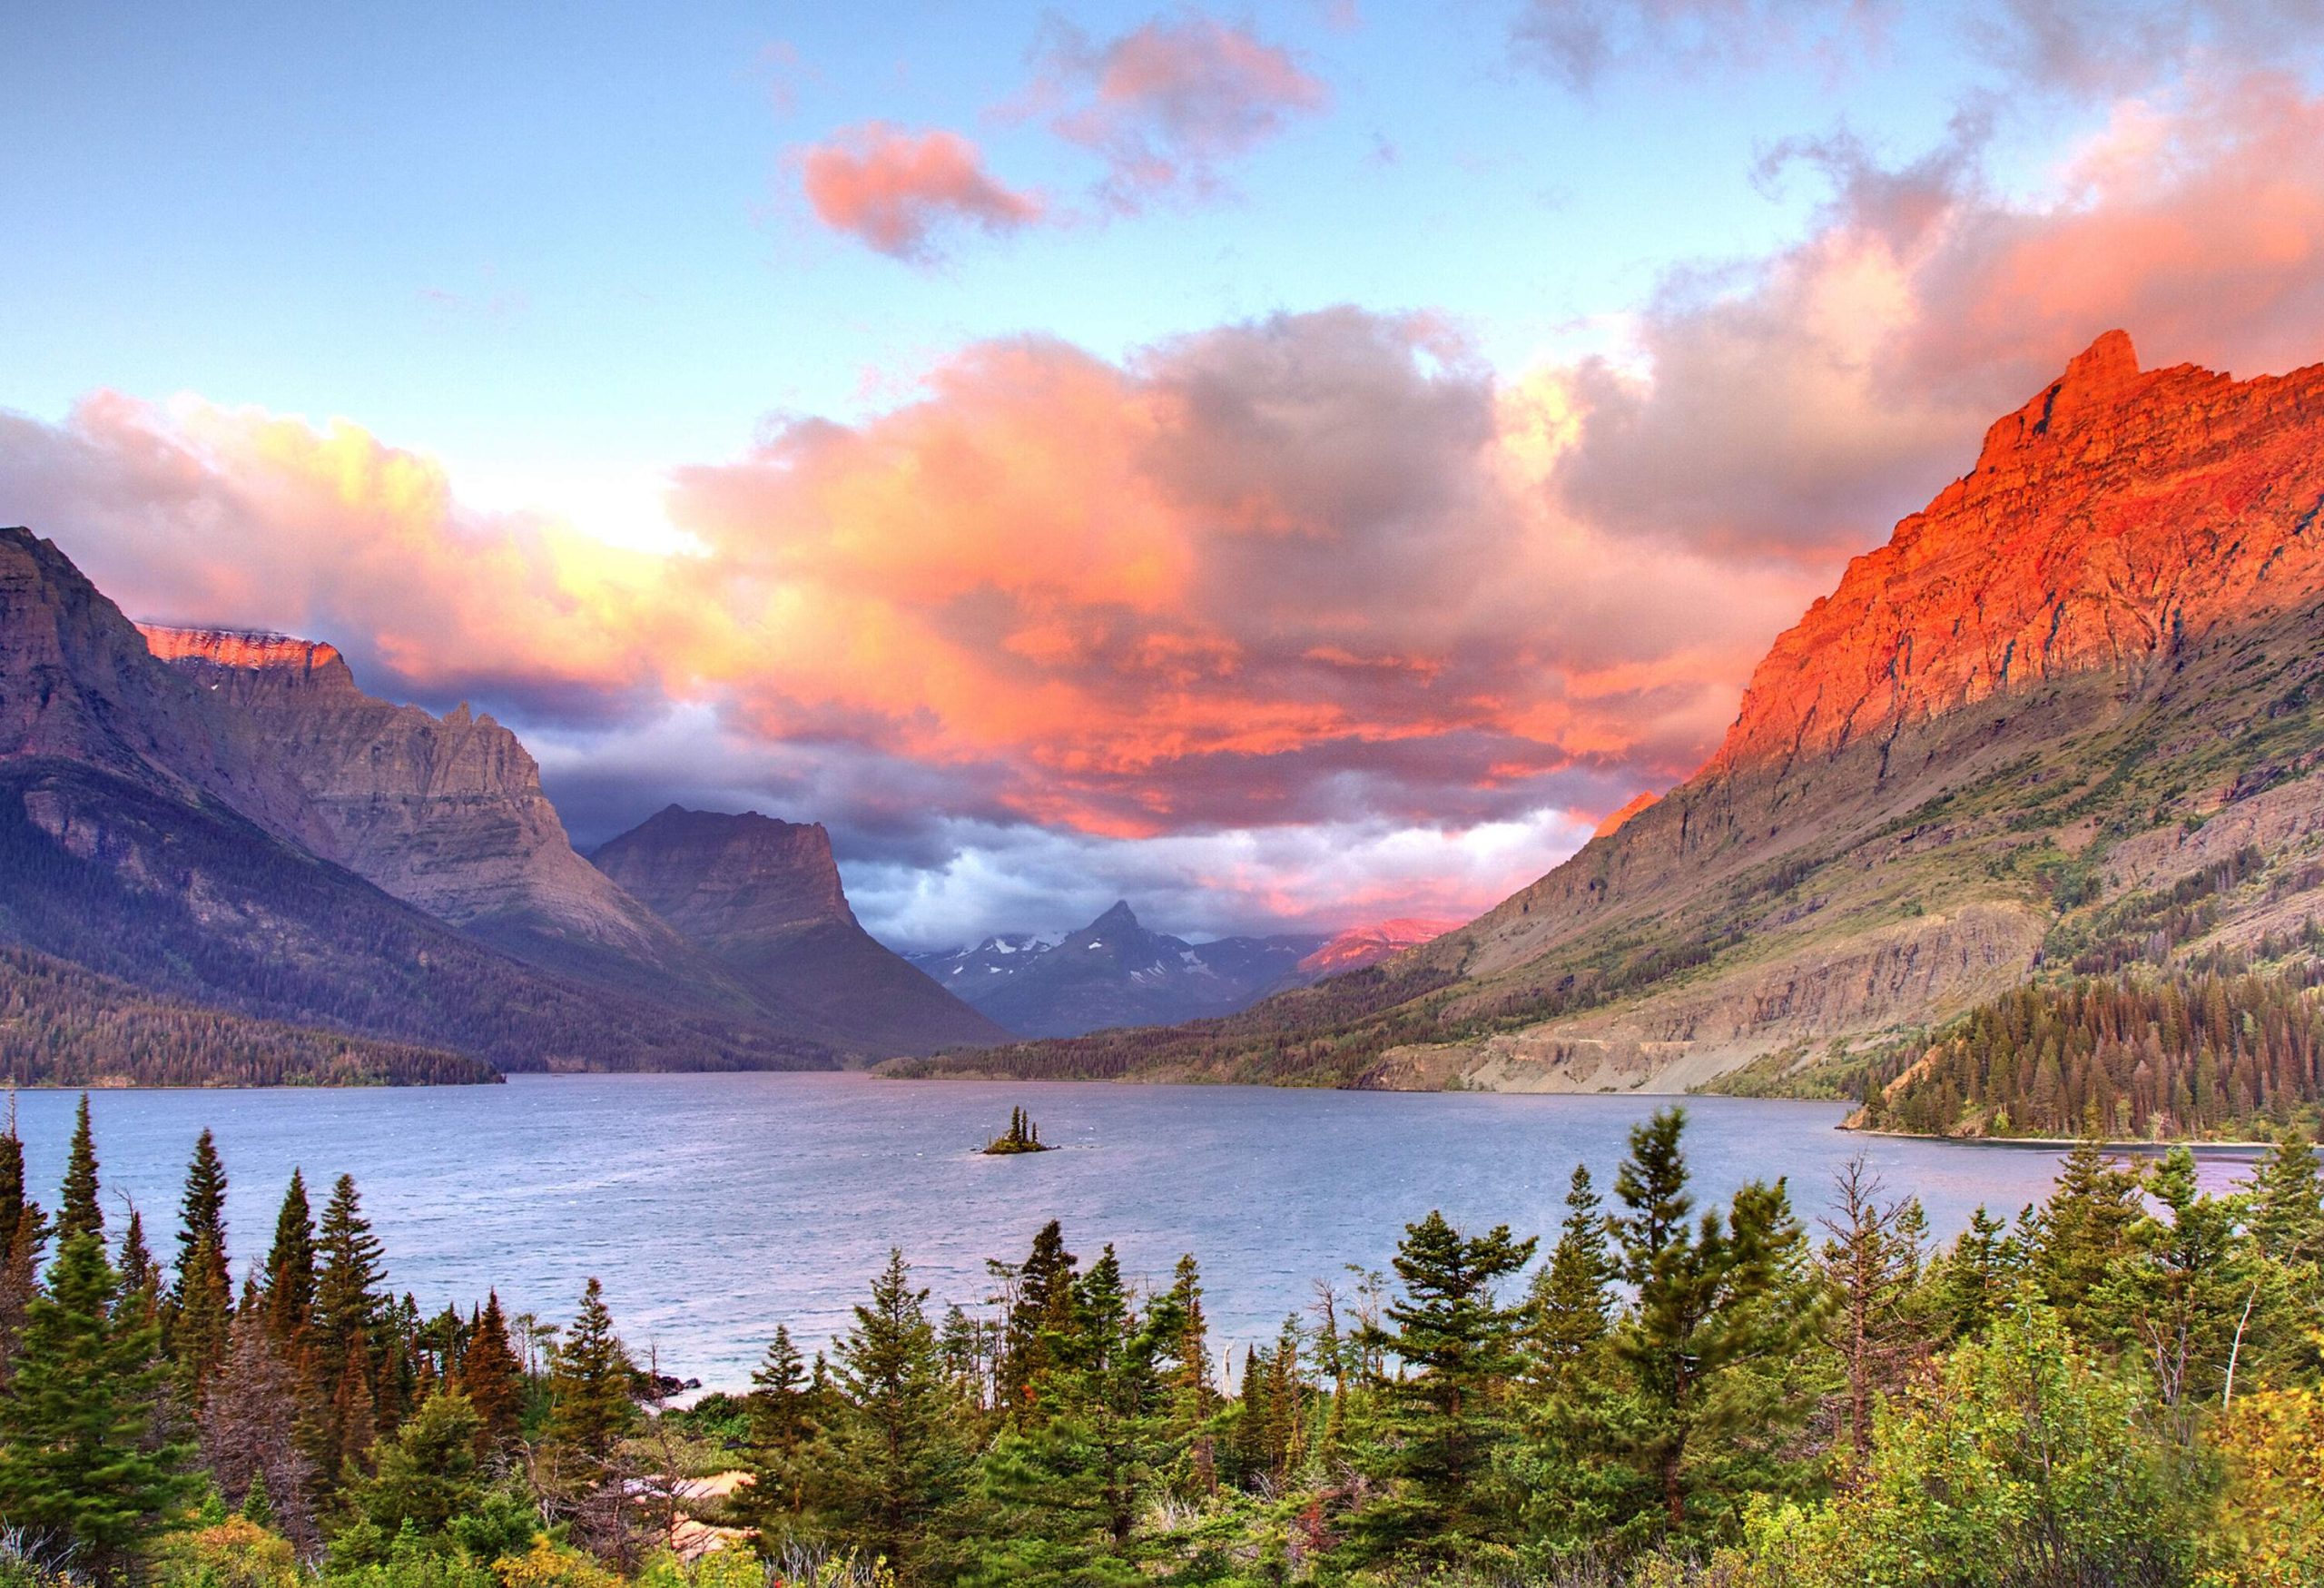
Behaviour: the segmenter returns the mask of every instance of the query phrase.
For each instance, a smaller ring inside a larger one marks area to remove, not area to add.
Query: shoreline
[[[2066,1152],[2083,1144],[2082,1138],[1955,1137],[1852,1127],[1843,1124],[1834,1128],[1850,1135],[1995,1149]],[[2157,1158],[2178,1147],[2186,1147],[2198,1157],[2210,1156],[2255,1159],[2275,1147],[2270,1140],[2110,1139],[2098,1143],[2106,1151]]]

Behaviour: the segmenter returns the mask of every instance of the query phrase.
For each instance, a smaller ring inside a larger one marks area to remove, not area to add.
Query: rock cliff
[[[837,1044],[859,1052],[885,1056],[1002,1041],[1009,1034],[863,932],[847,902],[826,830],[818,824],[787,823],[754,814],[695,813],[673,804],[592,853],[594,866],[725,968],[742,985],[767,1001],[805,1011]]]

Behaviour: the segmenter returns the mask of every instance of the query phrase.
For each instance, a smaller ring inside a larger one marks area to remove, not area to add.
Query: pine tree
[[[261,1309],[240,1312],[231,1326],[230,1352],[212,1383],[200,1418],[201,1454],[211,1475],[227,1502],[261,1493],[278,1530],[306,1552],[318,1544],[313,1517],[313,1463],[299,1441],[300,1389],[298,1376],[280,1349]]]
[[[92,1168],[71,1188],[76,1228],[62,1243],[44,1293],[31,1302],[9,1394],[0,1397],[0,1514],[37,1546],[56,1553],[77,1553],[103,1582],[117,1577],[187,1490],[184,1447],[156,1438],[163,1391],[156,1327],[116,1316],[118,1284],[92,1218],[97,1187],[84,1128],[76,1160]]]
[[[2134,1170],[2116,1166],[2098,1139],[2086,1135],[2065,1159],[2053,1194],[2036,1217],[2031,1230],[2030,1271],[2043,1297],[2079,1336],[2098,1342],[2112,1337],[2114,1322],[2094,1300],[2118,1262],[2132,1254],[2143,1216],[2141,1176]]]
[[[494,1290],[470,1332],[460,1360],[456,1383],[476,1412],[486,1451],[506,1451],[512,1447],[520,1430],[526,1387],[522,1366],[509,1343],[504,1313]]]
[[[4,1131],[0,1129],[0,1386],[6,1384],[32,1300],[37,1290],[41,1258],[51,1232],[47,1219],[37,1202],[27,1197],[22,1142],[17,1133],[14,1096],[12,1091]]]
[[[1536,1241],[1515,1239],[1504,1225],[1474,1238],[1463,1238],[1439,1212],[1408,1227],[1393,1264],[1404,1295],[1389,1307],[1382,1344],[1413,1371],[1384,1386],[1386,1438],[1370,1459],[1371,1471],[1388,1486],[1381,1497],[1358,1513],[1354,1524],[1359,1554],[1374,1560],[1397,1554],[1454,1560],[1493,1535],[1498,1524],[1483,1484],[1495,1451],[1508,1437],[1510,1388],[1524,1364],[1515,1346],[1523,1311],[1500,1304],[1494,1286],[1530,1261]]]
[[[606,1475],[618,1441],[636,1425],[637,1369],[616,1334],[597,1278],[588,1279],[575,1322],[556,1350],[549,1380],[550,1410],[547,1438],[568,1480],[592,1486]]]
[[[778,1547],[788,1533],[798,1528],[808,1503],[809,1463],[805,1455],[817,1431],[806,1366],[785,1326],[779,1327],[752,1379],[753,1387],[749,1398],[748,1460],[753,1480],[751,1508],[763,1542]]]
[[[220,1297],[231,1296],[231,1265],[228,1255],[224,1205],[229,1183],[211,1130],[201,1131],[189,1169],[182,1201],[171,1314],[184,1307],[190,1287],[214,1278],[211,1290]]]
[[[1973,1213],[1968,1226],[1944,1258],[1935,1278],[1938,1309],[1950,1336],[1955,1340],[1977,1337],[1984,1333],[2002,1309],[2022,1267],[2023,1252],[2004,1220],[1980,1205]]]
[[[1187,1486],[1195,1495],[1207,1496],[1216,1486],[1216,1454],[1208,1425],[1218,1406],[1209,1357],[1209,1338],[1199,1268],[1193,1254],[1184,1254],[1175,1267],[1173,1287],[1160,1298],[1148,1320],[1161,1356],[1168,1364],[1163,1388],[1166,1403],[1166,1426],[1168,1439],[1186,1454]]]
[[[931,1553],[932,1525],[960,1494],[966,1456],[955,1432],[932,1327],[925,1314],[926,1290],[914,1287],[901,1251],[892,1249],[888,1265],[873,1284],[870,1301],[854,1307],[855,1322],[838,1347],[837,1377],[843,1399],[828,1469],[832,1491],[824,1508],[836,1541],[866,1555],[884,1556],[906,1583],[921,1580]]]
[[[1926,1343],[1911,1306],[1919,1278],[1922,1255],[1913,1232],[1918,1225],[1916,1202],[1883,1202],[1883,1185],[1859,1153],[1836,1175],[1837,1214],[1822,1221],[1828,1237],[1823,1250],[1823,1267],[1837,1304],[1830,1313],[1830,1340],[1846,1379],[1848,1435],[1858,1460],[1870,1452],[1875,1401],[1900,1382],[1904,1369]]]
[[[170,1340],[176,1365],[177,1389],[182,1405],[197,1414],[203,1404],[211,1382],[228,1352],[232,1315],[229,1298],[227,1275],[219,1262],[214,1235],[204,1233],[182,1270],[169,1315]]]
[[[1610,1288],[1618,1275],[1608,1244],[1607,1219],[1586,1165],[1577,1164],[1571,1175],[1560,1237],[1547,1262],[1536,1273],[1530,1297],[1531,1346],[1544,1376],[1555,1380],[1575,1370],[1590,1349],[1606,1336],[1610,1325]]]
[[[133,1315],[142,1320],[158,1322],[162,1277],[144,1237],[142,1215],[133,1207],[124,1232],[117,1272],[124,1315]]]
[[[340,1464],[367,1451],[375,1433],[373,1376],[378,1366],[386,1300],[379,1289],[384,1278],[383,1250],[360,1211],[360,1198],[351,1176],[341,1175],[322,1218],[318,1242],[320,1261],[313,1310],[313,1352],[319,1374],[319,1392],[329,1413],[324,1433],[326,1475],[335,1478]]]
[[[2317,1149],[2298,1128],[2284,1128],[2252,1172],[2250,1233],[2260,1249],[2287,1266],[2324,1263],[2324,1180],[2319,1180]]]
[[[1630,1152],[1618,1173],[1616,1194],[1628,1211],[1616,1220],[1624,1278],[1637,1297],[1616,1343],[1640,1392],[1641,1415],[1625,1442],[1661,1501],[1664,1526],[1676,1533],[1690,1526],[1689,1494],[1742,1467],[1740,1484],[1763,1475],[1749,1469],[1789,1423],[1806,1415],[1809,1402],[1779,1371],[1819,1324],[1802,1230],[1792,1217],[1783,1184],[1749,1183],[1738,1190],[1725,1218],[1714,1209],[1689,1225],[1693,1205],[1683,1151],[1684,1110],[1660,1110],[1630,1133]]]
[[[1013,1270],[1005,1270],[1009,1305],[1004,1327],[1000,1375],[1001,1404],[1020,1425],[1029,1417],[1039,1416],[1044,1379],[1056,1365],[1059,1346],[1075,1332],[1074,1303],[1077,1258],[1064,1246],[1060,1223],[1052,1219],[1037,1233],[1026,1260]]]
[[[98,1162],[94,1150],[88,1095],[84,1092],[80,1096],[61,1195],[60,1210],[54,1233],[60,1245],[74,1235],[85,1233],[103,1237],[103,1218],[98,1195]]]
[[[265,1302],[277,1341],[288,1347],[301,1342],[312,1324],[317,1287],[316,1234],[301,1172],[294,1169],[279,1211],[274,1238],[266,1265]]]

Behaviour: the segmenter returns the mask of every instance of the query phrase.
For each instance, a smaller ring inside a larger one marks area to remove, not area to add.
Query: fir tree
[[[1616,1194],[1628,1211],[1616,1219],[1624,1277],[1637,1297],[1617,1343],[1641,1393],[1641,1413],[1624,1440],[1660,1499],[1664,1526],[1675,1532],[1689,1526],[1689,1493],[1719,1476],[1697,1468],[1746,1465],[1807,1410],[1807,1402],[1779,1374],[1761,1376],[1755,1370],[1787,1364],[1818,1322],[1813,1287],[1806,1273],[1805,1235],[1792,1217],[1783,1185],[1746,1184],[1725,1218],[1713,1210],[1690,1226],[1693,1204],[1681,1146],[1685,1112],[1675,1108],[1660,1110],[1630,1134],[1630,1152],[1618,1173]]]
[[[183,1405],[197,1414],[204,1402],[210,1383],[228,1351],[231,1317],[226,1275],[218,1262],[214,1237],[205,1232],[182,1271],[168,1317],[170,1343],[175,1361],[178,1393]]]
[[[2117,1263],[2132,1253],[2143,1218],[2141,1176],[2134,1170],[2116,1166],[2099,1140],[2086,1135],[2065,1159],[2053,1193],[2030,1228],[2029,1269],[2044,1297],[2085,1340],[2110,1338],[2112,1321],[2094,1301]]]
[[[1514,1238],[1504,1225],[1473,1238],[1464,1238],[1436,1211],[1408,1228],[1393,1264],[1404,1295],[1388,1308],[1384,1345],[1413,1372],[1385,1386],[1385,1438],[1369,1464],[1388,1490],[1356,1516],[1359,1553],[1373,1559],[1397,1553],[1453,1559],[1492,1536],[1497,1524],[1483,1484],[1496,1448],[1507,1438],[1509,1387],[1523,1364],[1515,1346],[1522,1311],[1499,1303],[1494,1286],[1529,1262],[1536,1242]]]
[[[60,1210],[54,1233],[60,1245],[73,1236],[84,1233],[103,1237],[103,1218],[98,1195],[98,1163],[94,1145],[88,1095],[84,1092],[80,1096],[60,1200]]]
[[[798,1527],[808,1503],[808,1449],[817,1432],[807,1368],[785,1326],[779,1327],[752,1379],[753,1388],[748,1398],[748,1459],[753,1480],[751,1507],[763,1541],[774,1546]]]
[[[313,1321],[317,1285],[316,1262],[316,1234],[302,1175],[295,1167],[279,1210],[273,1241],[266,1264],[265,1303],[277,1340],[288,1346],[302,1340]]]
[[[1019,1423],[1039,1414],[1044,1378],[1057,1364],[1058,1351],[1075,1331],[1076,1257],[1065,1248],[1059,1222],[1052,1219],[1037,1233],[1026,1260],[1009,1274],[1010,1304],[1005,1323],[1001,1365],[1001,1403]]]
[[[2004,1220],[1980,1205],[1973,1213],[1968,1225],[1940,1264],[1935,1280],[1939,1311],[1948,1333],[1953,1339],[1973,1338],[1983,1334],[2002,1309],[2022,1267],[2023,1251]]]
[[[211,1130],[204,1129],[199,1136],[182,1194],[171,1312],[173,1316],[185,1307],[191,1288],[200,1284],[220,1297],[231,1297],[231,1272],[224,1211],[229,1183]]]
[[[386,1303],[379,1289],[384,1277],[383,1250],[361,1213],[359,1196],[352,1178],[342,1174],[337,1181],[320,1224],[313,1318],[313,1347],[320,1378],[320,1390],[330,1411],[327,1429],[328,1471],[335,1475],[340,1461],[367,1450],[374,1433],[372,1376],[378,1365],[380,1327]]]
[[[162,1391],[158,1330],[153,1324],[117,1317],[118,1282],[88,1214],[96,1200],[94,1170],[72,1189],[77,1227],[62,1242],[44,1292],[31,1302],[9,1393],[0,1398],[0,1514],[40,1548],[80,1558],[103,1582],[121,1574],[143,1543],[161,1528],[171,1507],[187,1493],[183,1446],[156,1438]],[[83,1150],[79,1160],[93,1165],[94,1155]]]
[[[144,1321],[158,1321],[162,1276],[146,1241],[140,1212],[133,1207],[124,1230],[118,1269],[119,1285],[124,1316],[133,1315]]]
[[[896,1249],[872,1287],[870,1301],[854,1307],[854,1324],[838,1347],[837,1374],[842,1406],[828,1470],[832,1492],[824,1506],[833,1537],[864,1554],[884,1556],[905,1582],[919,1581],[931,1563],[933,1524],[959,1497],[966,1458],[954,1423],[923,1289],[914,1287],[901,1251]]]
[[[1605,1336],[1610,1325],[1610,1294],[1618,1271],[1609,1250],[1607,1219],[1586,1165],[1577,1164],[1571,1175],[1560,1236],[1548,1261],[1536,1274],[1531,1294],[1532,1348],[1540,1366],[1552,1379],[1574,1371],[1587,1353]]]
[[[2270,1148],[2252,1171],[2250,1233],[2260,1249],[2287,1266],[2324,1262],[2324,1180],[2319,1180],[2318,1153],[2304,1133],[2289,1126],[2279,1132]]]
[[[637,1370],[615,1331],[597,1278],[588,1279],[575,1321],[556,1351],[549,1380],[550,1412],[546,1439],[570,1479],[592,1485],[608,1473],[616,1444],[637,1425]]]
[[[519,1433],[526,1389],[522,1366],[509,1342],[504,1313],[494,1290],[469,1333],[459,1364],[456,1383],[476,1411],[485,1451],[506,1451],[512,1447]]]

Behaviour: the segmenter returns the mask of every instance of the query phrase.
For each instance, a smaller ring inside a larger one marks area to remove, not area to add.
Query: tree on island
[[[1038,1126],[1022,1107],[1012,1108],[1009,1126],[1003,1135],[995,1139],[982,1150],[986,1155],[1005,1155],[1052,1150],[1051,1147],[1039,1139]]]

